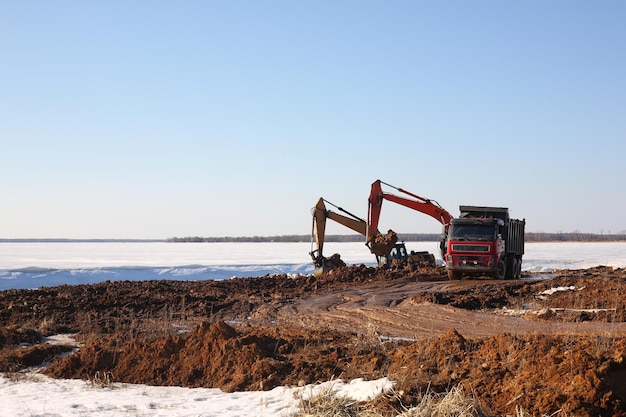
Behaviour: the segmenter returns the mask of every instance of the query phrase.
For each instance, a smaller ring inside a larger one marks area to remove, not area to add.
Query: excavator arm
[[[370,195],[368,201],[368,239],[373,236],[372,231],[377,230],[382,206],[382,201],[385,199],[410,208],[428,215],[439,221],[446,229],[453,217],[434,200],[424,198],[402,189],[383,182],[377,179],[372,185]],[[404,197],[384,192],[382,189],[381,183],[395,189],[399,192],[409,196],[413,198]]]
[[[366,224],[365,220],[361,219],[339,207],[335,206],[339,210],[344,212],[350,216],[349,217],[339,214],[327,209],[325,203],[326,202],[334,206],[333,204],[321,198],[320,198],[312,209],[313,219],[312,234],[315,239],[317,249],[311,251],[310,254],[314,260],[322,256],[325,234],[326,220],[330,219],[351,229],[364,236],[366,233]]]
[[[311,250],[310,255],[314,263],[314,274],[319,277],[322,273],[340,266],[345,265],[340,259],[338,255],[334,255],[330,258],[326,258],[323,254],[323,249],[325,237],[326,222],[328,218],[353,230],[362,235],[366,235],[366,222],[353,214],[321,198],[320,197],[312,211],[313,220],[312,231],[312,246],[314,237],[316,248]],[[327,209],[325,203],[330,204],[349,216],[346,216]]]
[[[428,215],[440,222],[444,228],[444,235],[446,236],[452,216],[434,200],[428,199],[383,182],[377,179],[372,185],[370,195],[368,199],[368,224],[366,240],[368,246],[374,244],[376,237],[381,210],[383,200],[388,200]],[[400,196],[382,191],[382,184],[388,186],[409,197]],[[444,252],[444,238],[441,245],[442,255]]]

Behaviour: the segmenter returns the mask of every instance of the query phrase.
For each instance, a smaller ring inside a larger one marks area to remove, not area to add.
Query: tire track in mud
[[[413,294],[424,292],[439,292],[443,293],[482,286],[503,284],[499,281],[468,281],[419,282],[398,282],[387,285],[378,284],[342,290],[298,300],[277,310],[276,323],[282,326],[288,325],[313,329],[330,328],[343,331],[365,333],[373,329],[382,336],[391,338],[423,339],[446,333],[451,327],[468,338],[488,337],[503,333],[524,334],[626,336],[626,323],[611,323],[598,321],[583,322],[535,321],[511,315],[498,314],[494,311],[482,310],[475,311],[429,302],[417,302],[411,298]],[[505,285],[513,285],[510,281]]]

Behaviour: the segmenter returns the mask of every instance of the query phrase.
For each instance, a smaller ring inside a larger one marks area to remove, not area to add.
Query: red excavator
[[[444,258],[445,253],[447,232],[452,216],[434,200],[425,198],[386,183],[380,180],[376,180],[372,185],[370,195],[368,201],[368,226],[366,240],[368,245],[375,236],[373,232],[377,230],[381,211],[383,199],[399,204],[428,215],[434,218],[443,225],[443,230],[440,248],[442,258]],[[417,260],[421,261],[426,260],[434,265],[434,256],[427,252],[420,252],[418,253],[413,253],[413,260]],[[382,184],[392,188],[403,194],[409,197],[400,196],[389,193],[383,191]],[[392,252],[389,257],[397,256],[401,260],[403,255],[406,256],[406,248],[399,246],[397,255]],[[410,260],[412,256],[408,256]]]
[[[366,221],[347,211],[342,208],[335,205],[320,197],[312,211],[313,218],[312,233],[312,238],[315,238],[316,249],[312,249],[310,253],[314,263],[314,273],[317,277],[322,273],[337,267],[345,265],[340,259],[338,255],[334,255],[329,258],[323,257],[323,249],[325,237],[326,219],[330,219],[349,228],[365,237],[369,229],[370,238],[367,245],[372,253],[376,256],[378,263],[387,262],[387,258],[389,254],[395,246],[397,241],[397,236],[392,230],[384,235],[374,228],[368,228]],[[327,209],[325,204],[326,202],[347,215],[343,215]]]

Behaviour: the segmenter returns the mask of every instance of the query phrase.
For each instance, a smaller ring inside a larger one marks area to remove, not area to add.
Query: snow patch
[[[551,295],[557,292],[566,291],[573,291],[577,289],[573,286],[569,286],[565,287],[566,286],[561,286],[559,287],[554,287],[543,291],[538,295]],[[581,290],[585,287],[582,287],[577,290]]]
[[[218,389],[200,388],[165,387],[116,383],[102,387],[95,387],[88,382],[80,380],[68,380],[54,379],[33,372],[19,376],[17,381],[0,375],[0,398],[3,404],[2,411],[3,415],[18,417],[30,417],[35,415],[77,417],[88,415],[92,417],[104,417],[118,415],[177,417],[188,416],[252,417],[261,416],[289,416],[298,411],[299,398],[306,398],[319,392],[324,389],[332,389],[339,395],[358,401],[363,401],[375,398],[393,387],[393,383],[387,378],[371,381],[359,379],[348,382],[338,380],[301,387],[278,387],[268,391],[226,393]]]

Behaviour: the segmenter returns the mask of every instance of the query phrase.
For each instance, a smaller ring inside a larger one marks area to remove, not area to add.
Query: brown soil
[[[626,270],[601,267],[577,271],[558,271],[551,277],[527,276],[517,281],[495,281],[480,277],[450,282],[442,267],[399,267],[380,269],[351,265],[319,277],[279,275],[221,281],[125,281],[0,292],[0,371],[15,371],[23,367],[51,361],[44,371],[54,377],[90,379],[105,374],[115,381],[195,387],[218,387],[228,391],[267,389],[280,385],[299,385],[339,378],[346,379],[391,377],[396,383],[397,395],[376,400],[391,415],[416,401],[427,390],[440,392],[460,384],[477,398],[490,415],[514,414],[517,406],[537,416],[561,411],[576,416],[626,416]],[[44,342],[43,336],[57,333],[74,333],[83,346],[70,356],[59,357],[64,348]]]

